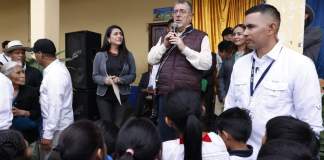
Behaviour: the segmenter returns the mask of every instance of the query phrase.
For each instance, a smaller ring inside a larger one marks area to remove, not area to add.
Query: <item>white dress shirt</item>
[[[1,54],[0,52],[0,61],[3,65],[4,64],[8,62],[11,61],[11,58],[7,56],[3,51]]]
[[[0,74],[0,115],[0,130],[10,129],[8,128],[11,126],[13,117],[12,111],[12,107],[13,97],[14,91],[12,83],[6,76],[1,73]]]
[[[159,69],[160,64],[156,64],[152,66],[152,70],[149,78],[149,82],[148,87],[153,87],[151,88],[156,89],[156,76]]]
[[[40,99],[41,109],[43,121],[43,132],[42,139],[53,139],[53,136],[56,131],[62,131],[73,122],[72,97],[72,84],[70,75],[67,69],[64,64],[60,62],[56,59],[44,69],[43,74],[44,74],[42,82],[40,88]]]
[[[207,36],[204,36],[204,37],[201,44],[201,51],[199,52],[193,50],[187,46],[183,49],[182,54],[186,55],[186,59],[190,62],[192,66],[199,70],[207,70],[211,67],[212,63],[212,58],[209,40]],[[159,63],[163,55],[167,50],[165,46],[161,41],[161,37],[156,45],[152,47],[148,55],[148,63],[152,65]]]
[[[321,115],[322,111],[320,88],[318,77],[313,62],[308,58],[284,46],[279,41],[266,55],[261,58],[257,58],[255,51],[238,59],[234,66],[231,78],[230,86],[225,101],[225,110],[235,106],[239,107],[249,109],[252,119],[252,133],[248,143],[252,145],[254,149],[253,156],[256,157],[261,145],[261,141],[262,137],[265,133],[265,126],[268,120],[274,117],[284,115],[290,115],[308,123],[318,135],[322,128],[322,119]],[[252,97],[250,95],[250,82],[252,63],[253,57],[255,60],[255,77],[253,83],[254,87],[261,76],[273,60],[275,60],[272,66],[254,93]]]

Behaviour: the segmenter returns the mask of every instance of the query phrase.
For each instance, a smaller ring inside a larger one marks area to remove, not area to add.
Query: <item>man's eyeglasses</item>
[[[178,14],[182,15],[188,13],[185,9],[180,9],[178,10],[174,10],[173,9],[172,14],[177,15]]]

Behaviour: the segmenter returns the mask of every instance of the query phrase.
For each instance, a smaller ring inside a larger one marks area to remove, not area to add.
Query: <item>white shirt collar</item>
[[[262,57],[260,58],[257,57],[255,49],[253,52],[252,57],[257,60],[262,59],[264,59],[264,56],[267,60],[269,58],[273,60],[277,60],[278,57],[281,51],[282,47],[283,47],[282,42],[278,41],[274,47],[267,53]]]
[[[48,65],[43,71],[44,75],[52,68],[54,67],[52,66],[55,66],[58,62],[59,64],[59,60],[57,59],[55,60]]]

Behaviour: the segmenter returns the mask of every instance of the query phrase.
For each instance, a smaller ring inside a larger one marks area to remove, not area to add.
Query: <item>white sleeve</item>
[[[151,48],[148,55],[148,63],[152,65],[159,63],[161,58],[162,58],[163,54],[165,53],[167,49],[162,42],[162,37],[160,37],[159,40],[156,45]]]
[[[196,69],[201,70],[207,70],[211,67],[212,63],[212,58],[210,45],[209,41],[208,36],[205,36],[202,41],[201,46],[201,51],[199,52],[195,51],[188,47],[185,47],[182,52],[186,57],[186,58]]]
[[[306,63],[302,64],[300,68],[296,74],[296,77],[294,81],[293,98],[295,109],[296,114],[297,118],[308,123],[312,128],[315,132],[318,137],[321,130],[323,130],[322,122],[322,110],[321,97],[319,80],[316,71],[315,67],[311,60],[307,59]]]
[[[10,80],[6,81],[6,79],[3,80],[1,79],[0,86],[1,89],[0,94],[0,130],[9,129],[12,123],[13,116],[12,111],[12,106],[13,96],[14,90],[13,92],[13,87]],[[0,77],[1,78],[6,78],[4,75],[0,75],[4,77]]]
[[[62,84],[66,81],[63,77],[58,78],[53,76],[49,77],[49,81],[47,81],[48,89],[48,109],[48,116],[46,120],[46,122],[44,122],[44,129],[43,137],[41,138],[48,139],[53,139],[54,131],[55,133],[56,128],[58,128],[58,124],[61,116],[61,112],[63,104],[64,95],[65,89],[65,85]]]
[[[234,94],[235,91],[234,90],[235,75],[236,71],[235,66],[236,66],[234,63],[233,72],[232,70],[230,85],[227,93],[225,97],[224,106],[224,110],[226,110],[230,108],[236,107],[236,98]]]

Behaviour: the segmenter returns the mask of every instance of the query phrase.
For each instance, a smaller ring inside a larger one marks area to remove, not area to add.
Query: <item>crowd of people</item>
[[[232,28],[228,27],[222,32],[223,40],[218,45],[218,54],[212,54],[208,36],[205,32],[195,29],[191,24],[193,14],[191,2],[180,0],[174,4],[173,17],[168,23],[168,30],[150,50],[147,58],[150,70],[141,76],[139,99],[136,110],[132,116],[127,116],[126,111],[129,107],[127,100],[131,90],[131,85],[136,77],[136,67],[133,53],[127,49],[124,32],[121,27],[114,25],[107,27],[103,44],[93,61],[93,80],[97,86],[96,97],[100,118],[96,121],[84,120],[74,120],[72,104],[73,90],[70,73],[64,64],[56,56],[56,47],[50,39],[40,39],[35,42],[32,48],[26,47],[19,40],[5,41],[1,44],[4,52],[0,55],[0,134],[0,159],[13,160],[23,159],[62,160],[231,160],[319,160],[319,133],[323,130],[321,93],[318,79],[313,60],[286,47],[277,37],[281,21],[280,13],[273,5],[261,4],[246,10],[244,24],[238,24]],[[26,63],[26,52],[32,52],[38,64],[43,67],[43,73]],[[216,115],[214,109],[215,94],[220,102],[224,104],[224,110],[220,115]],[[151,113],[149,118],[143,114],[148,104],[144,102],[147,96],[151,96]],[[116,87],[120,89],[116,96]]]

